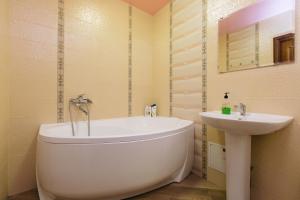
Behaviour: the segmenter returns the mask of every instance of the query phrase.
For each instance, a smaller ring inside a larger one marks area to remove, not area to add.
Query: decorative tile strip
[[[64,121],[64,0],[58,0],[58,36],[57,57],[57,122],[59,122],[59,123]]]
[[[230,71],[229,60],[229,35],[227,32],[226,37],[226,72],[229,72]]]
[[[258,68],[260,63],[259,54],[259,23],[256,23],[255,26],[255,53],[256,65]]]
[[[129,5],[129,25],[129,32],[128,49],[128,116],[131,116],[132,114],[132,7],[133,6]]]
[[[202,110],[203,112],[207,111],[207,0],[202,0],[202,51]],[[203,178],[207,179],[207,127],[204,123],[202,126],[202,174]]]
[[[169,109],[169,115],[172,116],[173,114],[173,110],[172,106],[173,100],[173,79],[172,81],[173,73],[172,67],[173,61],[173,54],[172,56],[173,46],[172,42],[173,36],[173,27],[172,29],[173,23],[173,1],[175,0],[171,0],[170,5],[170,22],[169,27],[170,25],[170,30],[169,37],[170,35],[169,52],[169,65],[170,63],[169,72],[169,104],[170,102]]]

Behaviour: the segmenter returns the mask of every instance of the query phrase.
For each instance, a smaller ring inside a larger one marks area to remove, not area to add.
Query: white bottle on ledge
[[[146,104],[145,109],[144,116],[147,117],[151,117],[151,106],[147,105]]]
[[[157,117],[157,106],[158,105],[155,104],[151,105],[151,117]]]

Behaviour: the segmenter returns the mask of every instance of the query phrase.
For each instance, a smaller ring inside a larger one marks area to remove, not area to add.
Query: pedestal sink
[[[294,118],[287,116],[253,113],[248,113],[244,116],[242,116],[238,113],[233,113],[230,115],[224,115],[219,112],[216,111],[212,112],[206,112],[200,113],[203,123],[207,124],[217,129],[225,131],[226,160],[226,184],[227,200],[250,200],[250,177],[251,155],[251,135],[259,135],[271,133],[287,126]]]

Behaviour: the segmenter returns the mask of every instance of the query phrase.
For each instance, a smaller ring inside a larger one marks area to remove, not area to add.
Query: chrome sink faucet
[[[246,105],[242,103],[240,103],[236,106],[234,106],[238,109],[236,110],[241,114],[239,115],[246,116]]]

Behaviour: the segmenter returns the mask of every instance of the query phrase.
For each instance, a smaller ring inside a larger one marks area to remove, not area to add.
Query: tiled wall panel
[[[230,100],[233,105],[241,102],[246,103],[248,112],[257,112],[279,114],[294,116],[294,121],[288,128],[269,135],[252,137],[252,164],[253,168],[251,180],[251,199],[256,200],[264,200],[268,199],[277,200],[285,199],[296,200],[300,199],[299,185],[300,175],[300,156],[299,158],[300,148],[299,144],[300,138],[299,132],[300,128],[300,109],[299,105],[300,99],[300,65],[299,61],[300,53],[299,49],[300,45],[300,27],[298,26],[300,18],[300,2],[296,0],[296,62],[295,64],[235,72],[223,74],[218,74],[217,63],[217,50],[218,45],[217,40],[217,22],[219,18],[248,5],[254,2],[250,0],[230,0],[226,1],[222,0],[213,0],[208,2],[208,97],[208,110],[218,110],[223,100],[223,92],[230,91]],[[215,131],[208,131],[209,140],[216,135],[221,133]]]
[[[11,92],[10,99],[11,103],[10,116],[10,131],[9,142],[8,183],[9,195],[28,190],[36,186],[35,175],[35,155],[36,137],[40,123],[56,122],[56,70],[57,48],[57,1],[43,1],[23,0],[25,1],[9,0],[10,24],[10,86]]]
[[[153,63],[154,58],[152,54],[153,52],[153,16],[152,16],[134,7],[132,9],[132,115],[143,115],[145,106],[154,103],[153,100]]]
[[[65,86],[64,90],[65,94],[65,119],[69,120],[68,103],[69,99],[79,94],[85,94],[94,101],[91,110],[91,118],[95,119],[116,117],[127,116],[128,108],[128,26],[129,17],[128,12],[128,4],[120,1],[103,0],[101,1],[81,1],[65,0],[65,59],[65,64],[64,68],[65,74]]]
[[[192,63],[201,60],[201,54],[198,53],[201,52],[201,48],[199,43],[197,46],[185,49],[185,50],[178,53],[173,52],[173,66],[180,66]]]
[[[201,92],[202,88],[202,77],[198,77],[200,76],[196,77],[193,77],[181,80],[174,80],[173,83],[173,91],[172,89],[173,94],[180,93],[186,94],[197,93]]]
[[[170,100],[169,91],[170,85],[170,79],[169,72],[170,66],[169,59],[170,51],[169,47],[170,39],[170,13],[169,4],[168,4],[158,12],[153,18],[153,58],[154,56],[153,63],[153,93],[154,101],[158,106],[158,111],[159,115],[169,116]]]
[[[171,78],[172,82],[171,93],[171,105],[172,115],[181,118],[195,121],[197,125],[196,127],[197,137],[195,137],[195,154],[194,171],[197,173],[202,175],[203,169],[203,161],[202,137],[199,137],[199,134],[202,134],[202,126],[200,126],[201,122],[199,114],[202,110],[203,84],[202,45],[203,40],[202,29],[202,0],[184,1],[176,0],[172,2],[172,25],[171,29],[172,35],[171,42]]]
[[[199,30],[194,32],[193,32],[186,37],[182,37],[177,40],[176,39],[173,43],[173,51],[175,52],[184,51],[185,49],[193,47],[199,45],[200,42],[201,44],[201,36],[199,39],[199,34],[201,34],[201,31]]]
[[[202,104],[201,105],[201,101],[199,101],[199,97],[201,100],[202,96],[202,93],[200,92],[198,93],[193,93],[189,94],[183,93],[173,94],[173,102],[172,102],[174,107],[194,108],[201,108]]]
[[[197,30],[200,29],[200,28],[202,24],[202,16],[198,14],[199,15],[194,16],[188,20],[183,23],[177,25],[175,24],[173,28],[173,39],[178,39],[185,36],[185,35],[192,34],[192,32]],[[201,6],[199,9],[201,10]]]
[[[182,8],[178,10],[176,10],[176,6],[178,2],[175,1],[173,5],[174,9],[174,12],[176,12],[173,16],[173,25],[178,25],[184,23],[195,16],[201,14],[200,12],[199,14],[199,8],[201,8],[202,1],[191,1],[190,3],[186,2],[184,7],[183,5]]]
[[[8,0],[0,1],[0,45],[1,43],[0,52],[0,110],[0,200],[6,200],[7,192],[7,177],[8,155],[8,138],[9,132],[8,128],[9,118],[9,74],[8,51],[7,53],[8,45]]]
[[[201,61],[197,61],[199,62],[194,62],[190,64],[186,64],[180,67],[175,67],[172,69],[173,73],[173,78],[176,79],[183,79],[198,76],[202,75],[202,71],[199,71],[199,65],[201,65]]]

